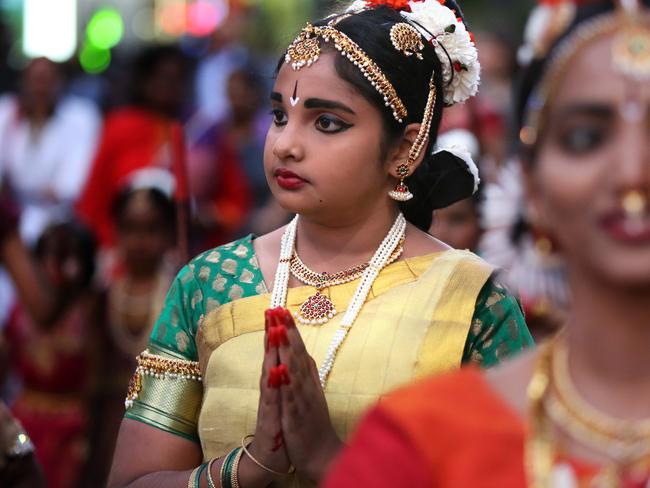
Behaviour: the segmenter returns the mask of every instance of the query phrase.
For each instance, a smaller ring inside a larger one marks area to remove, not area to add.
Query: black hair
[[[399,205],[408,221],[425,231],[430,228],[433,210],[447,206],[472,195],[475,181],[463,162],[448,152],[432,154],[436,143],[444,105],[444,92],[442,62],[449,63],[448,59],[439,60],[433,46],[426,42],[422,53],[423,61],[414,56],[406,57],[395,49],[390,40],[390,30],[396,24],[405,21],[398,11],[386,6],[380,6],[343,18],[335,28],[348,36],[375,62],[394,87],[408,111],[408,117],[401,123],[397,122],[392,113],[385,105],[383,98],[355,66],[342,56],[336,56],[335,67],[338,75],[356,89],[360,95],[380,109],[385,135],[381,150],[383,154],[402,137],[407,124],[422,122],[429,93],[428,87],[433,72],[437,95],[427,147],[423,150],[425,154],[423,162],[406,181],[415,198]],[[457,1],[447,0],[445,5],[455,11],[457,17],[464,18]],[[313,24],[317,26],[326,25],[330,17]],[[321,43],[322,49],[334,49],[330,45]]]
[[[173,44],[171,45],[160,45],[148,46],[139,51],[133,59],[131,63],[131,102],[136,105],[143,106],[147,104],[147,96],[144,91],[145,85],[155,74],[156,68],[163,63],[169,60],[176,62],[181,66],[185,76],[189,76],[191,69],[190,61],[180,48]]]
[[[569,26],[553,44],[545,55],[534,60],[520,70],[515,86],[514,105],[514,127],[517,133],[513,134],[514,141],[520,141],[519,135],[526,122],[529,109],[528,105],[530,98],[543,80],[550,62],[554,57],[558,47],[568,38],[585,22],[597,16],[612,12],[615,7],[614,2],[610,0],[600,0],[588,2],[577,7],[576,15]],[[525,162],[532,164],[535,160],[538,143],[530,147],[519,143],[519,150]],[[642,4],[650,7],[650,0],[642,0]],[[537,143],[543,138],[543,134],[538,134]]]
[[[162,220],[172,233],[175,231],[177,209],[174,201],[161,191],[155,188],[132,189],[126,188],[119,193],[114,200],[112,209],[114,221],[119,228],[122,223],[129,204],[136,195],[141,193],[145,193],[155,210],[160,213]]]
[[[90,230],[78,222],[74,221],[65,222],[54,224],[46,228],[39,238],[34,249],[34,255],[39,259],[43,259],[47,245],[51,240],[60,240],[66,249],[74,249],[76,254],[79,258],[82,268],[80,280],[80,286],[85,287],[90,284],[94,275],[96,266],[95,256],[96,250],[96,242]]]

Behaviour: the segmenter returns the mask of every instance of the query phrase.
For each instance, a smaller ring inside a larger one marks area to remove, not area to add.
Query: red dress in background
[[[149,167],[158,167],[169,170],[174,176],[176,181],[176,201],[186,203],[188,198],[185,158],[185,146],[182,126],[178,123],[137,107],[131,107],[117,110],[107,116],[99,147],[88,180],[77,205],[78,215],[96,234],[101,248],[111,247],[114,242],[114,228],[112,220],[111,207],[115,198],[134,172]]]
[[[69,488],[77,486],[87,457],[88,395],[91,378],[93,351],[84,305],[74,305],[56,324],[46,331],[39,329],[19,304],[15,307],[5,332],[10,348],[14,371],[22,381],[22,389],[12,408],[13,413],[22,423],[35,445],[37,461],[42,465],[49,488]]]

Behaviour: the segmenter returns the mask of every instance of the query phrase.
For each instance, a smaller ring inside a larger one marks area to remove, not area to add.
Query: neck
[[[581,277],[572,279],[573,304],[571,322],[567,332],[567,338],[570,354],[571,369],[579,388],[581,382],[587,398],[604,409],[633,416],[640,415],[650,416],[650,356],[648,350],[650,343],[650,288],[626,288],[606,283],[602,279],[586,276],[583,272]],[[646,406],[639,408],[640,402],[644,402]]]
[[[305,217],[301,217],[298,224],[296,243],[296,250],[304,262],[314,270],[332,272],[351,267],[370,260],[389,231],[399,213],[395,205],[387,205],[363,215],[359,214],[346,220],[324,223]]]

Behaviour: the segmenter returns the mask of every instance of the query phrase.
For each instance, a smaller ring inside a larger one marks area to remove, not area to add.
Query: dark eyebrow
[[[336,101],[329,100],[317,98],[310,98],[304,101],[305,108],[310,109],[315,109],[319,108],[339,110],[355,115],[356,114],[351,108],[344,104]]]
[[[612,107],[603,104],[581,103],[576,103],[564,107],[560,110],[558,115],[562,118],[574,116],[589,116],[601,118],[607,118],[612,116],[615,111]]]
[[[275,101],[279,103],[282,103],[283,99],[282,94],[277,92],[271,92],[270,97],[272,101]]]

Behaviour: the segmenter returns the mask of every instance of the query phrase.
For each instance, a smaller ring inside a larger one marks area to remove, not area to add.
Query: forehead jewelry
[[[621,0],[619,7],[623,23],[622,27],[615,37],[612,47],[612,58],[614,67],[621,73],[627,77],[639,81],[647,81],[650,77],[650,29],[647,25],[642,25],[639,21],[641,10],[638,0]]]
[[[316,27],[308,23],[298,36],[289,47],[284,60],[295,70],[299,70],[306,66],[309,67],[319,59],[321,52],[320,41],[333,42],[335,49],[359,69],[364,76],[383,98],[385,105],[391,109],[395,119],[401,124],[407,118],[408,112],[404,104],[398,95],[394,87],[375,62],[353,41],[345,34],[339,31],[332,25]]]
[[[538,86],[529,97],[525,123],[520,134],[520,140],[524,145],[531,146],[537,142],[539,134],[544,130],[545,115],[544,111],[548,101],[554,97],[560,78],[571,68],[574,60],[586,46],[595,40],[607,35],[614,34],[611,52],[612,67],[632,82],[646,82],[650,80],[650,32],[648,11],[640,7],[637,0],[619,1],[617,11],[597,16],[584,22],[568,37],[562,41],[553,54],[543,77]],[[638,107],[631,106],[623,108],[637,109]]]

